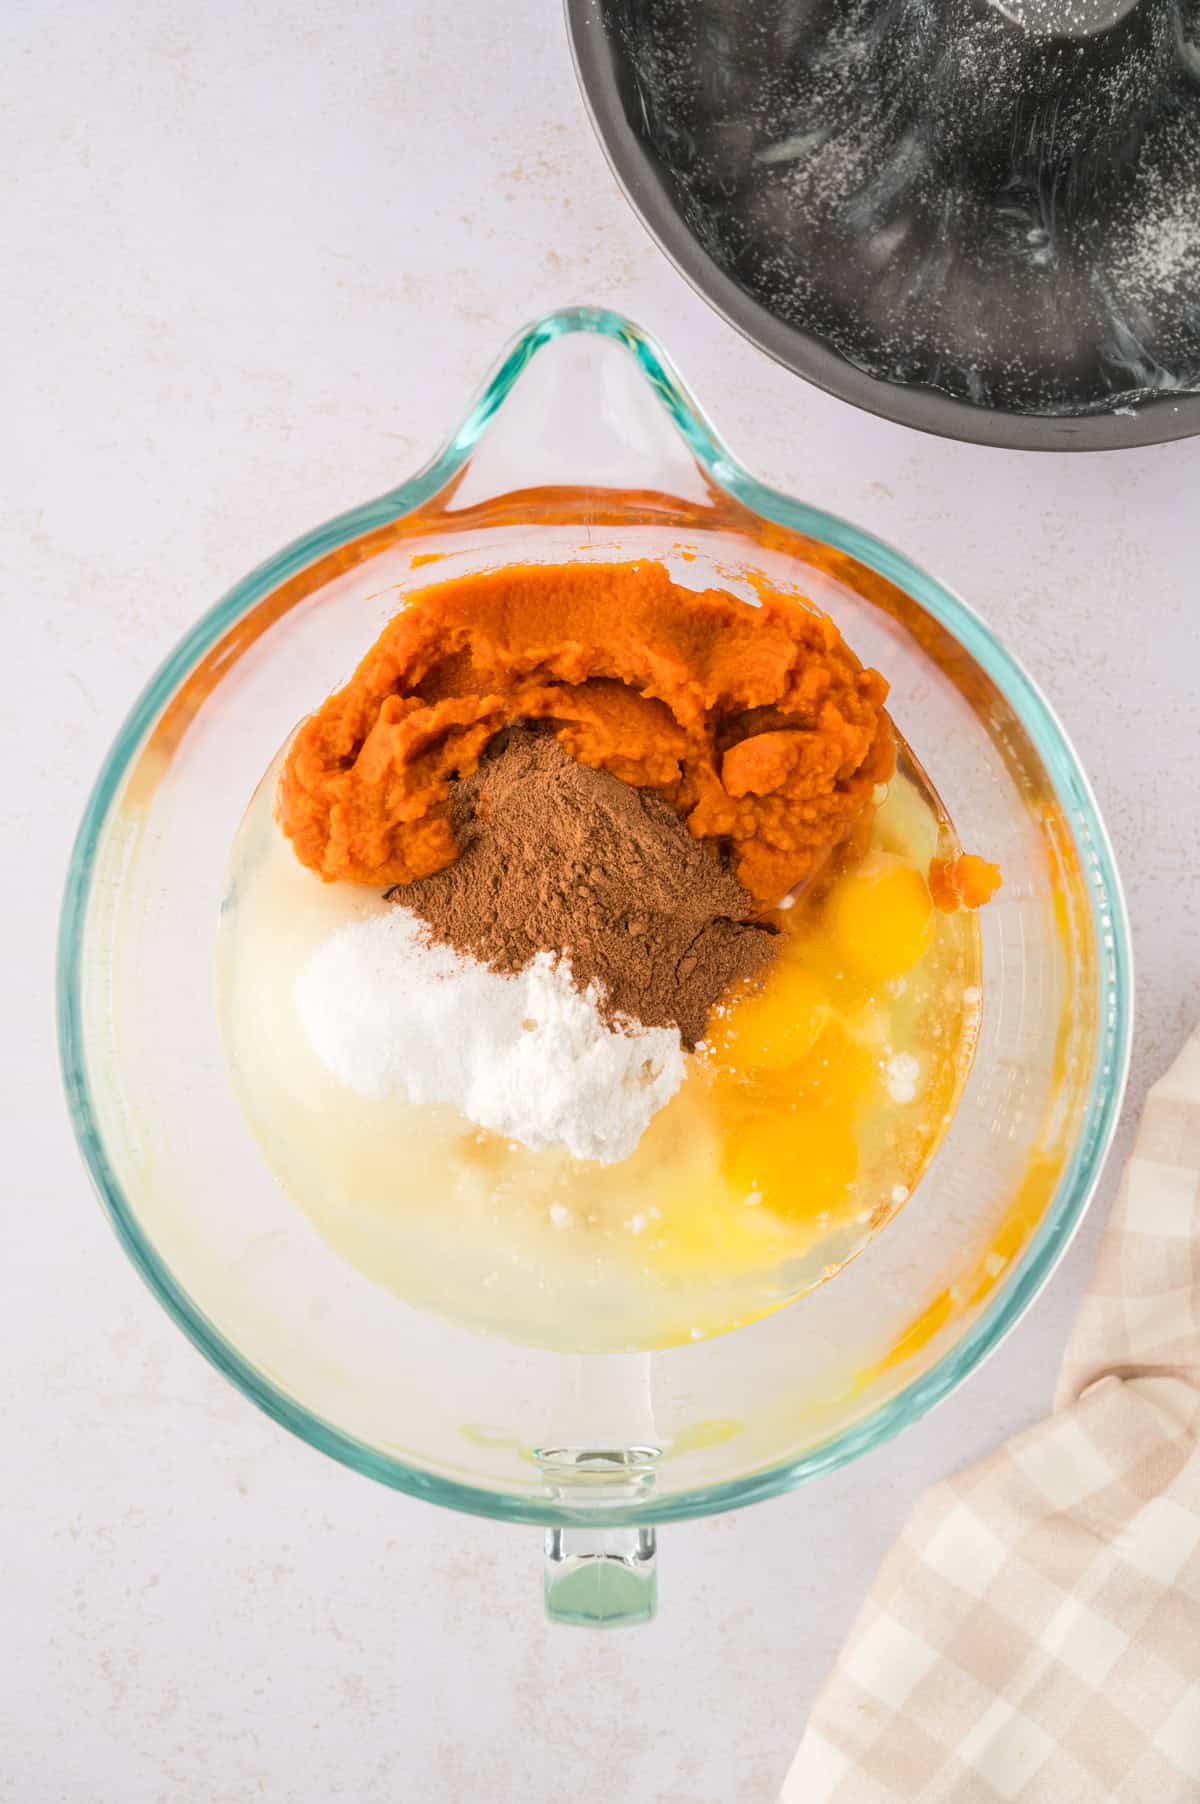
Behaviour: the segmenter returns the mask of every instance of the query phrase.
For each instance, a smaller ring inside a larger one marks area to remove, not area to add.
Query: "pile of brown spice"
[[[754,904],[712,843],[694,838],[664,799],[572,759],[550,731],[514,726],[494,741],[473,775],[455,784],[453,826],[460,851],[454,863],[432,875],[388,890],[388,897],[423,917],[434,938],[502,973],[517,973],[542,951],[566,955],[581,991],[595,981],[603,995],[602,1012],[611,1024],[624,1016],[648,1026],[676,1026],[689,1049],[703,1038],[711,1009],[732,984],[762,972],[774,956],[775,929],[754,917]]]

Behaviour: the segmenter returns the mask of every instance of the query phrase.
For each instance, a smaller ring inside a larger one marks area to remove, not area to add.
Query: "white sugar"
[[[346,1087],[371,1098],[398,1096],[418,1104],[449,1104],[477,1124],[531,1148],[564,1147],[576,1157],[612,1162],[630,1156],[652,1117],[677,1090],[685,1072],[682,1042],[675,1028],[609,1027],[599,1014],[596,986],[582,994],[573,986],[568,961],[541,952],[518,976],[504,976],[427,939],[424,924],[407,909],[397,908],[342,927],[318,947],[295,979],[298,1014],[318,1058]]]

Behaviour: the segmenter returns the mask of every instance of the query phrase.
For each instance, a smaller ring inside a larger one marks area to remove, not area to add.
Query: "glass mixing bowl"
[[[550,316],[521,333],[445,450],[408,483],[308,534],[248,576],[192,629],[139,697],[102,770],[75,843],[61,923],[59,1009],[63,1069],[78,1142],[120,1238],[154,1292],[204,1354],[265,1412],[323,1451],[386,1484],[456,1509],[547,1526],[547,1607],[561,1619],[602,1624],[644,1618],[654,1609],[654,1526],[763,1499],[854,1458],[915,1420],[965,1378],[1029,1305],[1078,1225],[1114,1129],[1127,1066],[1132,988],[1127,928],[1111,850],[1087,782],[1054,715],[1012,656],[961,601],[872,535],[760,485],[730,456],[652,341],[615,314],[582,309]],[[767,1319],[707,1341],[647,1354],[568,1355],[505,1343],[407,1305],[334,1255],[270,1177],[234,1098],[212,993],[214,934],[231,841],[253,788],[295,723],[348,671],[418,584],[506,562],[641,557],[749,595],[748,577],[797,586],[833,616],[858,654],[889,676],[897,725],[933,778],[965,843],[1003,866],[1004,888],[982,915],[984,998],[979,1050],[955,1119],[911,1201],[838,1275]]]

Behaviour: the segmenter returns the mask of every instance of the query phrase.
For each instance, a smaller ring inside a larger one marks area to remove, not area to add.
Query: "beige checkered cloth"
[[[816,1708],[783,1792],[781,1804],[1192,1804],[1200,1800],[1200,1031],[1149,1098],[1089,1294],[1067,1352],[1055,1416],[925,1496],[880,1574]]]

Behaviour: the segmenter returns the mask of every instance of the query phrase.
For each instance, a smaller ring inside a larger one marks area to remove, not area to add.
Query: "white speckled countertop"
[[[539,1611],[538,1534],[442,1514],[350,1475],[269,1424],[207,1367],[143,1289],[92,1199],[64,1119],[51,1037],[51,943],[68,846],[87,786],[135,690],[187,624],[238,576],[302,529],[388,486],[425,458],[515,327],[550,306],[582,300],[613,304],[659,335],[736,450],[764,477],[891,537],[972,600],[1019,650],[1064,717],[1105,807],[1129,892],[1141,986],[1131,1107],[1200,1011],[1196,530],[1200,442],[1091,458],[1016,456],[940,442],[879,422],[803,386],[727,330],[668,267],[625,205],[583,118],[555,5],[234,0],[11,0],[3,18],[4,396],[4,841],[9,853],[3,1083],[6,1197],[0,1223],[3,1480],[0,1484],[0,1799],[9,1804],[324,1804],[333,1799],[505,1804],[770,1804],[813,1696],[879,1559],[921,1487],[1042,1412],[1111,1188],[1033,1313],[971,1384],[896,1444],[791,1498],[663,1535],[659,1622],[608,1638],[546,1627]]]

